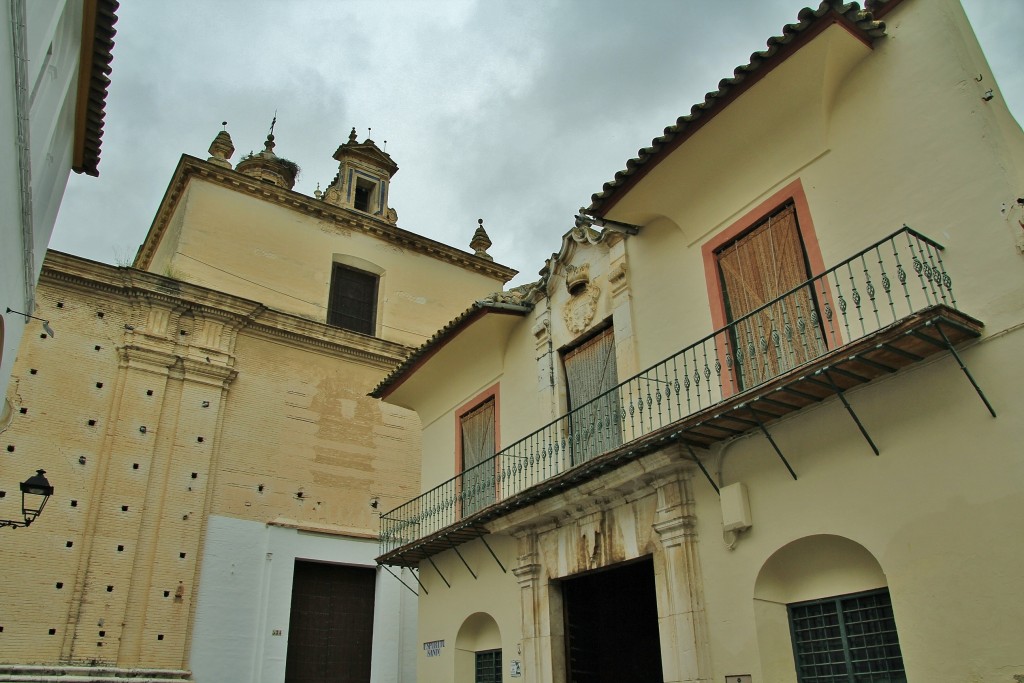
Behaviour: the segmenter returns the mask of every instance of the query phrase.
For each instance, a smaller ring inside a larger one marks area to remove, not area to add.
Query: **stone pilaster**
[[[710,681],[711,670],[696,535],[689,485],[689,477],[684,475],[665,482],[657,488],[658,508],[654,529],[659,538],[663,563],[656,563],[656,580],[664,682],[669,683]]]

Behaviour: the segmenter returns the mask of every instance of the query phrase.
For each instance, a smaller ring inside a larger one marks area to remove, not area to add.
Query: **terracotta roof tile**
[[[445,343],[478,318],[489,312],[518,315],[524,315],[534,308],[531,304],[506,302],[502,292],[486,299],[477,301],[438,331],[422,345],[413,351],[370,392],[369,396],[382,399],[402,382],[423,362],[437,351]]]
[[[88,79],[85,93],[81,93],[82,84],[80,84],[79,106],[85,106],[85,112],[81,114],[84,124],[84,130],[76,131],[76,141],[80,148],[76,152],[73,168],[75,172],[97,176],[101,150],[105,113],[105,106],[110,80],[112,53],[119,3],[115,0],[95,0],[95,20],[92,29],[92,45],[83,45],[82,54],[83,63],[79,79]]]
[[[604,184],[601,192],[593,195],[589,211],[602,216],[641,175],[652,168],[691,133],[752,84],[761,74],[777,65],[802,44],[802,38],[809,38],[832,23],[841,22],[870,43],[885,34],[885,25],[859,6],[856,2],[842,3],[837,0],[823,0],[817,9],[805,7],[799,12],[797,23],[784,25],[782,35],[770,37],[767,42],[767,48],[752,54],[748,63],[735,68],[733,76],[720,81],[717,90],[708,93],[703,101],[692,106],[689,114],[681,116],[647,147],[639,150],[638,156],[627,161],[626,168],[616,173],[614,179]],[[871,7],[893,7],[899,0],[876,0]]]

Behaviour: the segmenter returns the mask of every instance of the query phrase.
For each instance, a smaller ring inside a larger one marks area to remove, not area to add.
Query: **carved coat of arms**
[[[578,288],[563,308],[563,317],[567,327],[572,334],[581,334],[592,321],[597,310],[597,306],[601,291],[594,283],[588,282],[584,288]]]

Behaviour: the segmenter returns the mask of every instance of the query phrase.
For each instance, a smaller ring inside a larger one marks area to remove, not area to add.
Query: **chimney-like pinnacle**
[[[475,256],[488,260],[493,261],[493,257],[488,254],[487,249],[493,245],[483,226],[483,218],[478,219],[478,227],[474,233],[469,245],[474,251]]]
[[[212,156],[208,158],[209,162],[228,168],[232,167],[229,161],[235,150],[232,140],[226,129],[227,121],[221,123],[225,128],[217,134],[210,146],[208,151]]]

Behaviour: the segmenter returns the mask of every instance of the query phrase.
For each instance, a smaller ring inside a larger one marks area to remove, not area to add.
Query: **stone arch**
[[[454,659],[456,683],[473,683],[475,670],[475,653],[483,651],[499,649],[502,647],[500,630],[496,621],[490,614],[483,612],[476,612],[465,619],[459,630],[456,638]]]
[[[384,268],[373,262],[353,255],[340,253],[334,253],[332,259],[333,263],[337,263],[380,276],[386,272]]]
[[[756,633],[762,668],[762,680],[795,681],[795,665],[787,605],[794,603],[888,587],[887,580],[881,566],[873,554],[860,544],[842,536],[822,534],[804,537],[790,542],[776,550],[762,565],[754,584],[753,601]]]

